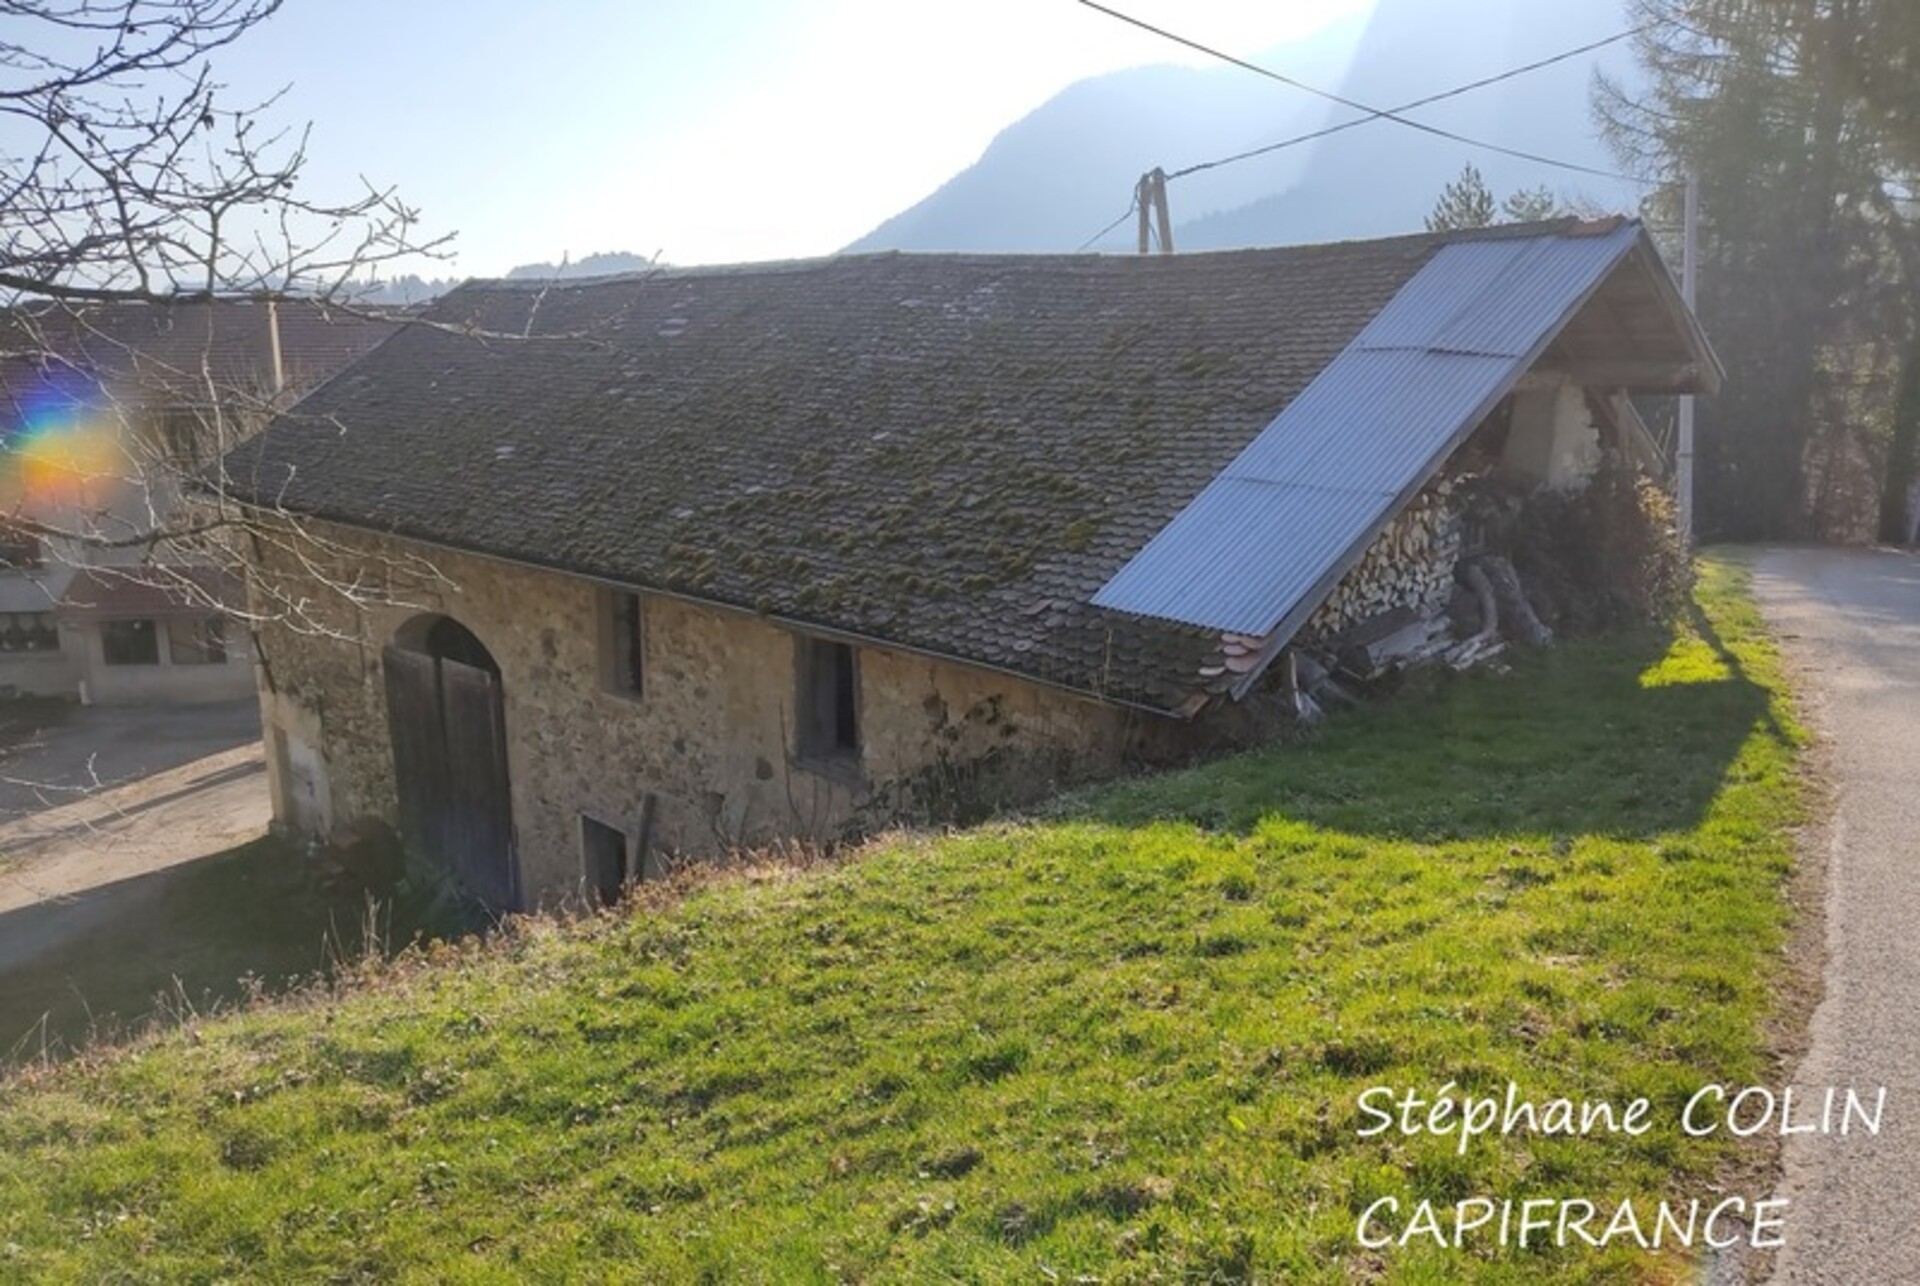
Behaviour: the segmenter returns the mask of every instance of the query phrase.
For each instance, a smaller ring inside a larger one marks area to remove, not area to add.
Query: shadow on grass
[[[234,1006],[256,994],[277,992],[386,943],[402,945],[424,926],[417,915],[394,911],[389,891],[321,884],[301,855],[274,839],[263,839],[197,861],[0,914],[0,1071],[10,1064],[64,1057],[97,1042],[120,1039],[155,1021],[176,1021]]]
[[[1158,818],[1185,819],[1210,829],[1245,833],[1272,814],[1357,835],[1431,842],[1528,834],[1645,837],[1699,825],[1750,735],[1788,738],[1770,712],[1769,699],[1701,616],[1690,624],[1718,660],[1668,682],[1646,680],[1669,655],[1674,636],[1657,632],[1574,641],[1517,658],[1512,674],[1424,674],[1416,687],[1342,715],[1304,743],[1246,754],[1196,775],[1144,781],[1086,796],[1076,812],[1091,819],[1127,826]]]

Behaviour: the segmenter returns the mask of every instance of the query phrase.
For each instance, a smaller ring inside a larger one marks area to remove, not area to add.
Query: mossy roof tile
[[[1307,385],[1446,239],[1421,235],[1374,242],[1160,257],[883,254],[731,269],[691,269],[559,285],[471,282],[440,301],[427,324],[408,327],[229,456],[228,471],[242,497],[308,515],[727,604],[1023,673],[1036,679],[1173,711],[1196,687],[1218,640],[1200,631],[1120,617],[1088,606],[1088,599]]]

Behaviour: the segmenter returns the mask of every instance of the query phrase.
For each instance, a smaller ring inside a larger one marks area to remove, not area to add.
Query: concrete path
[[[1799,1135],[1786,1140],[1782,1195],[1790,1200],[1786,1245],[1777,1258],[1774,1281],[1781,1283],[1920,1283],[1920,1050],[1920,556],[1889,551],[1788,549],[1762,552],[1754,557],[1755,590],[1809,696],[1807,716],[1826,741],[1835,799],[1827,877],[1825,993],[1812,1021],[1810,1047],[1791,1080],[1796,1087],[1851,1086],[1868,1094],[1884,1085],[1889,1095],[1879,1136]]]
[[[101,788],[118,786],[260,740],[261,730],[257,701],[250,697],[240,701],[176,706],[98,706],[77,708],[57,722],[30,735],[24,743],[0,747],[0,822],[7,822],[98,793]]]
[[[224,852],[263,834],[271,817],[256,704],[251,701],[231,705],[85,709],[0,758],[0,915],[41,904],[47,913],[31,917],[31,928],[14,919],[0,939],[0,969],[9,968],[88,933],[132,909],[129,902],[153,897],[163,885],[139,878]],[[126,896],[88,896],[110,888],[122,890]]]

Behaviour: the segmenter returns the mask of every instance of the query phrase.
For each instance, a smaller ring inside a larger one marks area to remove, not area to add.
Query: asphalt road
[[[1827,744],[1836,807],[1828,834],[1824,994],[1812,1020],[1809,1049],[1791,1079],[1795,1087],[1852,1087],[1867,1094],[1886,1087],[1886,1105],[1880,1134],[1796,1135],[1785,1141],[1783,1183],[1777,1194],[1790,1200],[1785,1246],[1775,1262],[1775,1283],[1920,1283],[1920,938],[1920,556],[1892,551],[1788,549],[1755,555],[1755,592],[1803,681],[1811,723]]]

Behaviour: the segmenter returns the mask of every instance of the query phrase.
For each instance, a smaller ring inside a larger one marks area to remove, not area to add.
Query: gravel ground
[[[1796,1135],[1785,1141],[1781,1195],[1790,1201],[1785,1244],[1775,1261],[1775,1283],[1920,1283],[1920,1223],[1912,1192],[1920,1174],[1920,556],[1887,550],[1780,549],[1761,552],[1753,559],[1755,592],[1806,687],[1811,725],[1827,740],[1835,812],[1828,827],[1824,994],[1812,1020],[1808,1050],[1791,1079],[1796,1087],[1852,1087],[1868,1095],[1885,1086],[1886,1106],[1880,1134]]]

